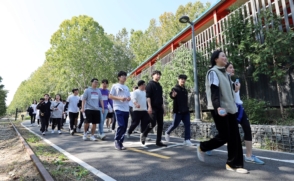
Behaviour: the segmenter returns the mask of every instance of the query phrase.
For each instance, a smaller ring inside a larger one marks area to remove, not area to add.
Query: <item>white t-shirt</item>
[[[37,108],[36,110],[37,104],[32,104],[31,106],[33,109],[33,114],[36,114],[37,112]]]
[[[133,103],[135,102],[139,104],[140,106],[140,108],[136,108],[134,104],[133,111],[147,111],[147,105],[146,92],[144,91],[142,91],[138,89],[134,91],[131,97],[132,99],[131,103],[132,101]]]
[[[121,97],[125,97],[126,98],[130,97],[130,95],[129,88],[125,85],[119,84],[121,83],[117,83],[113,85],[110,91],[110,95]],[[123,101],[117,100],[113,100],[113,108],[116,112],[116,110],[127,112],[129,112],[129,102],[127,101],[121,102]]]
[[[69,102],[68,107],[68,112],[77,113],[79,112],[78,104],[80,99],[79,96],[70,95],[67,99],[67,102]]]
[[[133,101],[129,101],[129,106],[133,108],[134,108],[134,106]],[[132,99],[133,93],[133,92],[130,92],[130,96]]]

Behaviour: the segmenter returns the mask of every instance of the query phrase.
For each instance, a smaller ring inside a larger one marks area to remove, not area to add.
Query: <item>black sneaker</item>
[[[114,143],[115,149],[120,150],[121,150],[121,148],[120,144],[116,139]]]
[[[160,147],[167,147],[167,145],[166,145],[161,142],[157,142],[156,145]]]
[[[141,132],[140,136],[140,140],[143,145],[145,145],[146,138]]]

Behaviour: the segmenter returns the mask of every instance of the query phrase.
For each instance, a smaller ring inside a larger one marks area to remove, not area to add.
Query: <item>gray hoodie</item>
[[[51,117],[54,118],[62,118],[64,105],[63,104],[61,101],[57,102],[58,101],[53,101],[52,103],[51,101],[51,106],[50,108],[52,111]],[[57,110],[54,110],[54,108],[57,108]]]

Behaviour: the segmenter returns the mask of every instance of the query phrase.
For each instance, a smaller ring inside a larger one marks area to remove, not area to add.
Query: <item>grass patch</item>
[[[22,120],[16,120],[18,121],[13,121],[13,122],[19,131],[20,133],[28,143],[34,152],[38,157],[43,164],[46,169],[56,181],[73,180],[80,180],[84,181],[97,180],[96,176],[95,176],[91,173],[82,167],[78,164],[70,160],[64,155],[46,143],[40,138],[30,132],[23,127],[21,125]]]

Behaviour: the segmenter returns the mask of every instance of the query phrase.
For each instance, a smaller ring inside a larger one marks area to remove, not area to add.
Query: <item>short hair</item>
[[[40,100],[44,101],[45,99],[44,98],[40,98]]]
[[[73,92],[80,90],[78,88],[74,88],[73,90],[72,88],[72,93],[75,93]]]
[[[152,72],[152,76],[156,74],[162,75],[161,72],[162,71],[156,70],[155,70]]]
[[[187,80],[187,76],[184,74],[180,74],[178,77],[178,79],[182,79]]]
[[[102,83],[104,83],[108,84],[108,80],[106,79],[104,79],[103,78]]]
[[[117,77],[126,76],[127,76],[127,73],[123,71],[119,71]]]
[[[98,81],[98,79],[97,78],[93,78],[92,80],[91,78],[91,83],[95,81],[95,80]]]
[[[46,94],[49,98],[50,97],[49,94],[48,95],[47,93],[43,95],[46,96]]]
[[[143,85],[144,83],[145,85],[145,81],[143,80],[139,80],[137,84],[139,86]]]
[[[230,65],[234,65],[230,62],[228,62],[225,67],[227,69]]]

